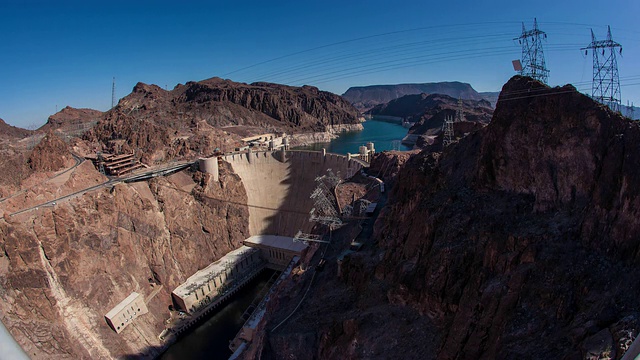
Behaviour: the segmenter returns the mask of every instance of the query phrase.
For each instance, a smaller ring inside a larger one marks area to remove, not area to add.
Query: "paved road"
[[[35,187],[45,183],[63,175],[73,170],[86,160],[85,159],[73,153],[71,153],[76,163],[71,167],[67,169],[60,173],[26,189],[17,192],[5,198],[0,199],[0,203],[24,193],[34,188]]]
[[[88,192],[97,190],[102,188],[115,186],[117,183],[124,182],[131,182],[140,181],[155,177],[169,174],[188,168],[193,163],[189,162],[181,162],[178,163],[146,171],[145,172],[120,178],[116,178],[110,179],[100,184],[95,185],[55,199],[27,208],[18,211],[10,214],[10,216],[20,215],[21,214],[38,209],[40,207],[51,207],[57,205],[58,202],[67,200],[84,194]],[[64,172],[72,170],[72,167]]]

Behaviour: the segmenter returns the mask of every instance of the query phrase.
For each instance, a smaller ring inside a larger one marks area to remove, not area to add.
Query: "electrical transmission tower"
[[[294,241],[299,241],[307,243],[311,242],[330,243],[331,231],[344,223],[341,220],[336,197],[334,191],[340,180],[339,176],[334,174],[331,169],[327,169],[328,174],[316,178],[317,187],[310,196],[314,202],[314,206],[310,212],[309,221],[328,226],[330,234],[329,241],[324,240],[321,235],[303,233],[302,231],[299,231],[294,238]]]
[[[459,98],[458,101],[457,105],[455,122],[460,122],[464,121],[463,108],[463,103],[461,98]]]
[[[546,67],[542,44],[542,38],[546,39],[547,36],[545,32],[539,30],[537,23],[537,19],[534,18],[534,25],[532,30],[526,30],[524,23],[522,25],[522,33],[520,37],[513,39],[518,41],[522,46],[522,70],[519,71],[521,75],[530,77],[540,81],[546,84],[548,81],[549,71]]]
[[[443,125],[443,144],[444,146],[448,146],[449,144],[453,143],[454,140],[453,117],[449,116],[446,116],[445,121]]]
[[[116,86],[115,81],[115,77],[113,77],[112,88],[112,97],[111,108],[113,109],[115,107],[116,103],[116,97],[115,92]]]
[[[592,93],[592,98],[601,103],[609,106],[612,111],[620,111],[620,105],[621,97],[619,77],[615,50],[618,48],[621,55],[622,51],[622,46],[618,43],[612,40],[610,27],[608,25],[607,40],[597,41],[592,30],[591,31],[592,42],[587,47],[580,49],[585,51],[585,56],[591,49],[593,54],[593,70]]]

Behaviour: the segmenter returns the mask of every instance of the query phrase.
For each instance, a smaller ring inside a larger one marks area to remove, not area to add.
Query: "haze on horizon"
[[[0,78],[4,80],[0,92],[0,117],[10,124],[21,127],[41,126],[52,113],[66,106],[106,110],[110,107],[112,77],[116,78],[116,98],[125,97],[138,81],[172,89],[177,84],[216,76],[242,82],[266,81],[298,86],[306,84],[339,94],[352,86],[447,81],[469,82],[477,91],[497,91],[514,73],[510,60],[520,58],[520,45],[512,39],[520,35],[522,22],[530,29],[535,16],[548,37],[543,46],[552,86],[573,83],[582,92],[590,93],[592,72],[591,53],[587,56],[579,50],[591,41],[589,29],[593,28],[596,39],[604,39],[607,25],[611,26],[614,40],[623,45],[623,57],[618,57],[623,105],[628,101],[640,106],[640,72],[634,66],[640,58],[640,32],[636,25],[640,2],[613,0],[603,7],[601,2],[572,0],[563,2],[540,1],[537,8],[529,4],[502,0],[489,5],[471,1],[430,3],[414,0],[397,3],[385,1],[252,2],[221,1],[217,4],[205,1],[194,1],[186,5],[169,1],[105,2],[58,1],[7,0],[0,4],[0,29],[6,37],[0,46]]]

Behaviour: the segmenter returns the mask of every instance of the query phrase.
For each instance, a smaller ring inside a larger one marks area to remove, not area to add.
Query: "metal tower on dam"
[[[522,33],[520,37],[513,39],[518,41],[522,46],[522,68],[520,71],[520,75],[531,77],[546,84],[548,81],[549,71],[546,67],[542,44],[542,39],[547,37],[546,33],[538,29],[537,20],[534,18],[533,30],[526,30],[524,23],[522,25]]]
[[[592,98],[597,101],[608,106],[614,111],[620,111],[621,95],[618,69],[616,55],[616,49],[619,49],[619,53],[622,54],[622,46],[618,43],[612,40],[610,27],[608,25],[607,40],[596,40],[593,30],[591,30],[592,41],[587,47],[580,49],[585,51],[585,56],[591,49],[593,56],[593,70],[592,93]]]

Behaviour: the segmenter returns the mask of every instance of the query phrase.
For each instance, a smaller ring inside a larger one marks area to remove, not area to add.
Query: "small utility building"
[[[135,292],[132,292],[129,296],[117,305],[106,314],[105,318],[110,327],[119,334],[126,326],[130,324],[139,316],[148,312],[146,304],[142,295]]]

